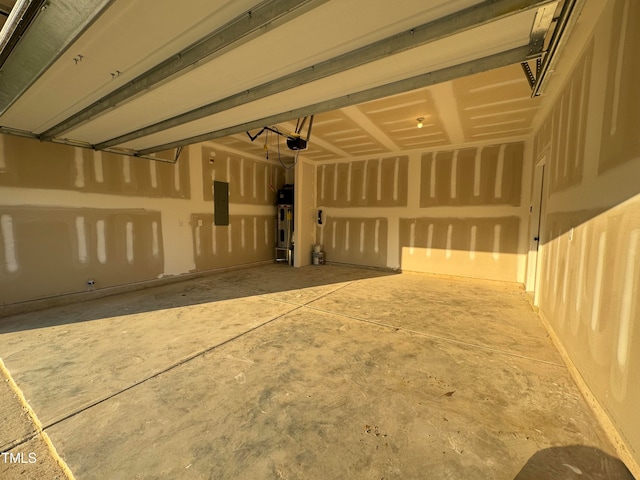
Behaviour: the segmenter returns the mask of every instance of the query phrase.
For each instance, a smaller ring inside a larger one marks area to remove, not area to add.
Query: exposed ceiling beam
[[[247,90],[154,124],[97,144],[95,149],[102,149],[121,144],[215,114],[231,108],[276,94],[353,68],[368,63],[475,28],[496,20],[557,1],[553,0],[489,0],[463,10],[374,43],[282,77]],[[50,132],[45,132],[45,136],[49,136]]]
[[[54,2],[46,2],[39,13],[32,22],[28,30],[16,44],[11,54],[4,63],[0,71],[0,116],[4,113],[60,56],[103,11],[114,0],[58,0]]]
[[[342,112],[349,118],[357,124],[369,135],[374,138],[384,146],[388,151],[397,151],[401,149],[358,108],[354,106],[342,108]]]
[[[262,34],[275,27],[282,24],[329,0],[264,0],[249,11],[237,17],[216,31],[176,54],[75,114],[42,133],[41,138],[49,140],[96,117],[104,112],[121,104],[143,92],[161,84],[177,74],[216,54],[224,52],[228,47]]]
[[[465,142],[464,130],[459,115],[447,115],[443,113],[449,111],[458,113],[459,109],[452,83],[442,83],[435,86],[431,89],[432,98],[434,103],[444,130],[449,139],[450,143],[455,144],[461,144]]]
[[[292,110],[234,126],[172,142],[144,149],[137,151],[141,156],[190,144],[212,140],[237,133],[312,115],[378,99],[435,84],[521,62],[529,58],[530,52],[530,45],[520,47],[439,70],[423,74],[384,85]]]

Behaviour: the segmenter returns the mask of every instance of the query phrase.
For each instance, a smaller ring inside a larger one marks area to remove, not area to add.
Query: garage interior
[[[187,1],[177,9],[163,0],[0,0],[0,352],[3,374],[2,478],[601,478],[640,478],[640,328],[640,245],[640,93],[633,83],[640,73],[632,53],[639,39],[640,5],[631,0],[470,0],[415,2],[288,0]]]

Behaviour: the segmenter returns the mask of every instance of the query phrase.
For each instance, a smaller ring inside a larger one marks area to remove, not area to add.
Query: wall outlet
[[[572,226],[571,229],[569,231],[569,241],[573,241],[574,232],[574,228]]]

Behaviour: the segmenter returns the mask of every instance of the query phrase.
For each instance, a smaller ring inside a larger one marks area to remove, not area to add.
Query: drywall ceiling
[[[325,160],[529,134],[540,99],[531,99],[531,89],[520,63],[539,57],[561,2],[546,0],[394,0],[297,0],[184,0],[177,11],[170,0],[60,0],[45,3],[0,70],[0,127],[3,132],[143,156],[182,145],[214,139],[244,151],[263,152],[266,137],[252,142],[244,132],[275,124],[283,131],[292,131],[297,118],[315,114],[312,140],[303,154],[311,159]],[[416,129],[417,118],[424,118],[424,128]]]

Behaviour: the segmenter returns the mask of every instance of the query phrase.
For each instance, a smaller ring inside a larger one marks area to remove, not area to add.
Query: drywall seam
[[[333,217],[363,217],[367,218],[378,217],[426,217],[438,218],[461,217],[467,218],[508,217],[522,217],[522,207],[516,207],[500,205],[486,206],[469,206],[459,207],[455,206],[414,208],[404,207],[331,207],[324,205],[318,205],[318,208],[322,209],[324,214]]]
[[[562,358],[571,376],[576,384],[582,395],[594,414],[614,448],[618,456],[636,478],[640,478],[640,465],[633,457],[625,441],[612,421],[606,411],[598,401],[591,391],[588,385],[571,359],[567,351],[549,322],[543,312],[540,310],[537,312],[551,339]]]
[[[389,158],[400,153],[404,156],[420,155],[447,151],[451,151],[455,149],[482,148],[482,147],[524,142],[532,138],[532,134],[519,135],[502,138],[496,138],[480,141],[453,143],[449,145],[437,145],[430,147],[425,146],[413,149],[402,150],[401,152],[388,151],[376,154],[376,159],[379,154],[383,158]],[[371,154],[365,154],[356,156],[346,156],[338,158],[322,160],[309,160],[318,166],[332,164],[346,163],[373,159]],[[302,156],[300,158],[307,158]]]

